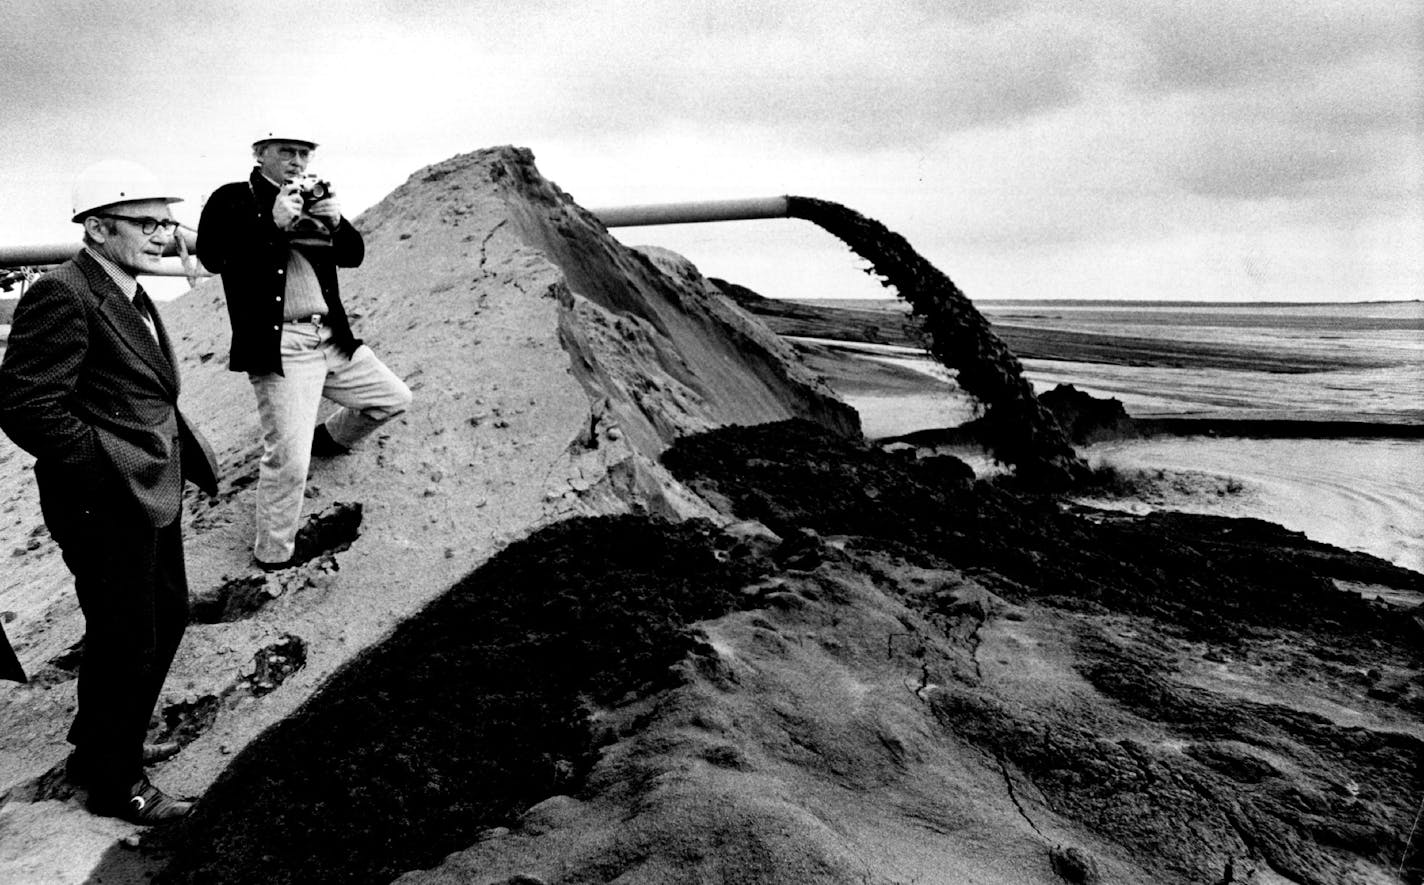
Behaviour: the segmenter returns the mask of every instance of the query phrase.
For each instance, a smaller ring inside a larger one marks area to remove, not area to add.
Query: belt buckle
[[[320,314],[313,314],[306,320],[315,328],[319,330],[322,325],[323,316]]]

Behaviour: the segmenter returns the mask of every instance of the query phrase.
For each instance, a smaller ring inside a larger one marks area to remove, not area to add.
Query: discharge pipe
[[[983,416],[976,421],[978,438],[996,460],[1014,465],[1018,474],[1053,484],[1071,483],[1088,472],[1053,415],[1038,400],[1017,358],[993,331],[988,322],[951,279],[911,247],[905,239],[882,224],[837,203],[791,195],[758,199],[621,207],[593,211],[606,227],[612,227],[791,217],[810,221],[844,242],[853,252],[871,263],[871,272],[912,306],[912,315],[927,340],[927,350],[942,364],[956,373],[956,383],[983,405]]]
[[[81,243],[73,242],[9,247],[0,247],[0,268],[35,267],[46,267],[60,264],[72,258],[82,247]],[[150,275],[161,276],[187,276],[188,272],[179,264],[165,263],[162,269]],[[182,237],[189,255],[196,251],[197,233],[181,227],[176,234]],[[181,255],[176,236],[174,241],[166,247],[163,254],[167,256]]]
[[[983,444],[996,459],[1015,466],[1020,475],[1035,474],[1052,482],[1073,481],[1087,473],[1086,464],[1080,460],[1054,416],[1039,403],[1020,363],[970,301],[947,276],[912,248],[904,238],[877,222],[839,204],[807,197],[786,195],[774,197],[613,207],[591,211],[608,228],[775,218],[801,218],[822,227],[872,264],[870,272],[912,306],[912,314],[927,339],[929,352],[956,374],[957,384],[984,406],[984,415],[976,421]],[[76,254],[79,244],[0,248],[0,267],[30,267],[61,263]],[[196,232],[180,228],[179,235],[189,254],[196,250]],[[177,240],[164,253],[179,254]],[[190,275],[183,269],[173,275]]]
[[[787,195],[761,198],[624,206],[590,210],[607,228],[775,218],[785,218],[789,216]],[[0,247],[0,268],[56,266],[73,257],[81,247],[77,242],[9,247]],[[196,251],[196,234],[190,230],[180,229],[178,234],[184,238],[189,252]],[[184,270],[165,267],[161,275],[185,275]],[[165,250],[164,255],[179,255],[176,241]]]
[[[774,197],[614,207],[590,210],[607,228],[624,227],[789,217],[789,198],[785,196]]]

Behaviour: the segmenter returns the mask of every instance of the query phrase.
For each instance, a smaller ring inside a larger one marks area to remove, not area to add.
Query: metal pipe
[[[35,267],[57,265],[72,258],[83,247],[80,242],[9,247],[0,247],[0,268],[15,267]],[[197,239],[195,233],[187,229],[180,228],[177,233],[183,237],[190,253],[195,251]],[[177,238],[166,247],[163,254],[167,256],[179,255]],[[170,273],[165,269],[164,273],[154,275],[165,275],[184,276],[181,272]]]
[[[65,243],[11,247],[0,247],[0,267],[48,266],[58,264],[71,258],[82,248],[80,243]]]
[[[151,271],[143,271],[139,276],[162,277],[186,277],[190,276],[188,269],[178,262],[165,259],[159,267]],[[26,268],[36,273],[44,273],[54,269],[58,263],[36,265],[28,264],[20,264],[14,266]],[[196,276],[202,278],[214,276],[200,265]],[[0,295],[0,298],[13,296]]]
[[[607,228],[788,217],[788,198],[784,196],[772,197],[615,207],[590,210]],[[78,243],[61,243],[0,248],[0,268],[49,266],[61,263],[73,257],[82,246]],[[185,240],[190,252],[196,251],[196,232],[180,228],[179,233]],[[165,249],[164,255],[178,255],[176,240]]]
[[[607,228],[622,227],[788,217],[788,198],[784,196],[731,200],[625,206],[590,210]]]

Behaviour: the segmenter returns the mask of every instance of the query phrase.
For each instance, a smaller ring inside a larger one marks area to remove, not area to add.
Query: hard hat
[[[77,176],[72,193],[73,222],[81,222],[84,217],[98,210],[120,203],[144,200],[162,200],[168,203],[180,202],[183,198],[171,195],[171,191],[164,188],[154,174],[139,164],[127,160],[107,159],[89,166]]]
[[[261,145],[273,141],[279,141],[306,145],[313,150],[318,147],[318,143],[308,138],[302,137],[292,137],[278,133],[297,131],[292,129],[278,128],[267,130],[259,134],[252,144],[253,151],[259,149]]]

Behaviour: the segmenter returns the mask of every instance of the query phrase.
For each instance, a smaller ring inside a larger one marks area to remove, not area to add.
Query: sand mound
[[[506,148],[459,157],[424,170],[360,218],[369,256],[345,287],[360,332],[416,392],[412,411],[356,452],[314,469],[300,566],[269,576],[247,568],[258,438],[246,381],[226,371],[222,293],[210,283],[163,311],[180,339],[187,409],[211,435],[226,470],[220,495],[190,502],[187,534],[195,614],[152,733],[184,744],[155,780],[203,799],[187,822],[145,834],[84,812],[60,773],[81,621],[54,548],[40,528],[26,459],[0,452],[0,493],[15,541],[7,627],[34,682],[0,689],[0,881],[40,883],[237,882],[439,885],[581,882],[1312,883],[1418,880],[1424,849],[1406,839],[1424,779],[1418,617],[1424,577],[1254,521],[1077,509],[1016,483],[978,484],[962,461],[875,450],[857,439],[855,414],[677,255],[625,249],[534,169],[529,153]],[[999,426],[1050,427],[1040,404],[1021,398]],[[988,364],[1014,382],[1006,350]]]
[[[973,480],[958,460],[879,452],[794,422],[713,431],[679,441],[663,460],[679,478],[753,521],[716,526],[623,516],[562,521],[508,547],[336,676],[309,702],[240,755],[178,834],[168,874],[172,883],[386,882],[404,870],[403,885],[736,881],[774,883],[1389,882],[1421,785],[1417,635],[1396,607],[1336,589],[1333,580],[1391,585],[1418,598],[1424,577],[1257,522],[1167,514],[1138,519],[1088,511],[1080,515]]]
[[[503,148],[464,155],[422,170],[356,221],[368,242],[365,265],[343,276],[343,294],[359,333],[413,389],[416,402],[406,415],[352,455],[315,466],[307,495],[313,528],[298,550],[305,564],[271,576],[250,573],[252,494],[259,449],[253,398],[245,378],[225,370],[228,332],[219,280],[210,280],[162,310],[182,363],[184,409],[209,434],[223,469],[221,493],[214,499],[191,498],[185,518],[195,617],[167,685],[153,734],[183,740],[186,749],[155,776],[176,793],[200,794],[252,737],[289,714],[341,665],[512,540],[570,515],[627,512],[716,515],[657,466],[660,451],[684,433],[802,416],[845,434],[858,435],[857,416],[806,371],[780,341],[723,299],[687,264],[661,254],[654,260],[616,243],[593,217],[539,175],[528,151]],[[7,445],[0,449],[0,500],[13,544],[3,601],[6,629],[33,681],[28,686],[0,685],[0,790],[13,792],[0,814],[6,846],[25,843],[36,809],[45,808],[52,838],[30,840],[17,855],[0,854],[0,881],[80,881],[94,861],[78,844],[112,844],[112,824],[89,817],[44,775],[64,759],[82,622],[66,570],[40,522],[30,458]]]

